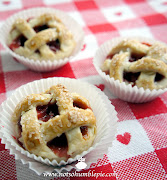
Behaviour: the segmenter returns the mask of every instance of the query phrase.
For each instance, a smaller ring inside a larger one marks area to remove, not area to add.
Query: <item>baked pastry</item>
[[[28,96],[17,105],[12,118],[16,128],[17,138],[20,145],[26,150],[38,156],[52,160],[56,159],[59,163],[62,160],[66,160],[71,157],[72,158],[86,150],[91,146],[93,142],[96,135],[96,119],[88,101],[88,100],[76,93],[70,93],[63,85],[60,84],[53,86],[48,90],[43,93],[39,94],[33,94]]]
[[[101,68],[101,70],[115,80],[119,80],[121,82],[125,82],[126,84],[130,84],[133,86],[142,87],[145,89],[151,89],[149,90],[158,89],[162,89],[166,87],[167,87],[167,48],[166,46],[159,43],[150,44],[146,43],[143,43],[137,40],[133,39],[127,39],[129,40],[124,40],[119,43],[114,47],[112,49],[106,58]]]
[[[36,18],[31,18],[27,20],[22,19],[18,19],[15,21],[9,34],[8,43],[9,48],[16,53],[27,58],[35,60],[57,60],[62,59],[71,55],[76,45],[74,39],[72,35],[67,29],[60,19],[59,19],[53,14],[44,14]]]

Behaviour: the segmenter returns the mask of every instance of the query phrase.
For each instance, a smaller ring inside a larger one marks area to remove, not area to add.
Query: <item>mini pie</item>
[[[142,87],[145,89],[151,89],[149,90],[158,89],[162,89],[166,87],[167,87],[167,47],[164,45],[160,43],[149,44],[133,39],[126,39],[128,40],[124,40],[119,43],[114,47],[112,49],[106,58],[101,68],[101,70],[115,80],[119,80],[121,82],[125,82],[126,84],[130,84],[133,86]]]
[[[72,35],[67,29],[60,19],[59,19],[53,14],[44,14],[36,18],[30,18],[27,20],[21,19],[21,18],[16,20],[13,25],[9,35],[8,41],[8,45],[11,50],[15,52],[15,53],[33,60],[57,60],[62,59],[71,55],[76,45],[76,44]]]
[[[52,160],[57,160],[58,163],[62,160],[66,160],[69,158],[74,158],[77,154],[81,154],[82,152],[87,150],[92,144],[96,135],[96,119],[94,114],[91,108],[88,100],[76,93],[70,93],[63,85],[60,84],[53,86],[48,90],[43,93],[39,94],[33,94],[28,96],[17,105],[12,117],[12,121],[14,122],[16,129],[18,143],[26,150],[38,156]]]

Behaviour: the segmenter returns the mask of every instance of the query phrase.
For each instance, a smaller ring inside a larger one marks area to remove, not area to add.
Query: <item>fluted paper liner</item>
[[[146,42],[147,43],[152,44],[156,42],[164,44],[164,43],[151,39],[144,37],[118,37],[110,40],[101,45],[98,50],[97,50],[93,60],[93,63],[96,69],[99,74],[103,79],[106,85],[109,89],[112,94],[125,101],[131,102],[134,103],[142,103],[150,101],[154,99],[166,91],[167,91],[167,88],[157,90],[155,89],[151,91],[152,90],[148,89],[144,90],[144,88],[138,88],[137,86],[133,86],[133,88],[131,84],[125,84],[125,82],[121,82],[118,80],[113,79],[115,78],[110,78],[110,76],[105,74],[106,73],[101,70],[101,67],[107,56],[113,47],[119,43],[123,40],[130,39],[137,39],[142,42]]]
[[[2,139],[2,143],[4,143],[6,148],[10,150],[10,154],[15,155],[15,158],[21,160],[23,164],[29,164],[29,167],[33,170],[38,174],[40,174],[43,172],[51,172],[54,170],[60,172],[64,169],[68,171],[75,167],[76,161],[79,157],[85,156],[86,160],[87,168],[89,168],[91,163],[96,163],[98,158],[102,158],[105,153],[106,155],[108,151],[108,147],[111,147],[113,142],[116,131],[117,114],[114,107],[109,100],[100,89],[90,84],[78,80],[66,78],[49,78],[47,79],[43,79],[26,84],[17,89],[1,106],[0,130],[0,134]],[[89,100],[92,109],[96,117],[97,123],[97,134],[93,144],[88,150],[83,152],[82,154],[78,155],[74,158],[69,158],[66,162],[63,160],[59,163],[55,160],[51,161],[47,158],[45,159],[32,154],[20,147],[17,141],[14,137],[16,136],[15,131],[13,128],[13,125],[11,121],[11,117],[17,104],[24,98],[28,95],[31,94],[43,92],[47,89],[54,85],[58,84],[60,83],[67,87],[70,92],[75,92],[83,96]],[[53,166],[46,166],[51,165]]]
[[[30,69],[34,71],[45,72],[54,70],[59,68],[66,64],[71,59],[78,54],[82,47],[84,38],[84,33],[80,25],[71,17],[69,15],[62,11],[51,8],[31,8],[33,9],[24,10],[17,13],[8,18],[4,23],[1,28],[0,33],[0,40],[2,44],[7,51],[8,52],[21,63],[26,66]],[[32,17],[35,17],[39,16],[45,13],[52,13],[56,15],[63,22],[67,28],[72,34],[76,43],[76,46],[71,56],[67,57],[63,59],[57,60],[52,61],[52,60],[43,61],[35,60],[24,57],[17,54],[8,47],[7,43],[7,39],[9,35],[9,33],[15,20],[19,18],[28,19]]]

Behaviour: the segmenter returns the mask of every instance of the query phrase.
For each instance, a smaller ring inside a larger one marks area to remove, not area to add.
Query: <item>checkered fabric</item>
[[[44,73],[34,72],[28,69],[24,66],[16,61],[0,46],[0,104],[18,87],[29,82],[43,78],[54,77],[67,77],[81,79],[95,85],[103,91],[108,96],[118,113],[118,130],[112,147],[109,147],[109,152],[101,159],[91,165],[90,169],[81,171],[82,172],[87,172],[91,170],[95,172],[116,173],[116,176],[109,179],[127,180],[148,179],[167,179],[167,93],[163,94],[154,100],[150,102],[142,104],[134,104],[123,101],[115,97],[110,93],[97,73],[92,63],[92,59],[98,47],[107,40],[118,36],[131,35],[142,36],[142,35],[162,41],[167,43],[167,39],[166,35],[167,29],[167,0],[78,0],[0,0],[0,25],[2,25],[4,20],[13,14],[24,9],[35,7],[51,7],[65,11],[77,21],[82,27],[85,32],[85,38],[83,47],[80,53],[72,60],[60,69],[50,72]],[[19,179],[52,179],[43,177],[43,175],[39,176],[25,165],[20,162],[15,160],[13,155],[9,155],[9,150],[6,150],[4,145],[0,143],[0,179],[12,180]],[[78,179],[76,176],[74,179]]]

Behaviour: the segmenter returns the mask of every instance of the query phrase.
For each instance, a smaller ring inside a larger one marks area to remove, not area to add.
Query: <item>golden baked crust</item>
[[[103,64],[101,68],[104,72],[115,79],[128,84],[132,84],[133,87],[135,84],[138,88],[142,87],[145,89],[151,89],[149,90],[158,89],[162,89],[166,87],[167,87],[167,48],[166,46],[159,43],[155,43],[152,45],[145,43],[143,43],[137,40],[133,39],[128,39],[130,40],[124,40],[114,47],[112,49]]]
[[[52,160],[54,159],[58,161],[67,160],[70,156],[72,158],[86,150],[91,146],[94,140],[96,133],[96,119],[93,112],[90,107],[88,100],[81,96],[75,93],[69,93],[67,89],[63,85],[60,84],[53,86],[48,90],[43,93],[39,94],[33,94],[28,96],[17,105],[11,120],[15,123],[18,140],[26,150],[38,156]],[[51,110],[48,109],[51,107]]]
[[[13,25],[12,29],[10,32],[8,42],[9,47],[16,53],[27,58],[37,60],[57,60],[62,59],[71,55],[76,45],[76,44],[72,35],[67,29],[60,19],[59,19],[53,14],[43,14],[41,16],[27,20],[21,19],[21,18],[16,20]],[[50,46],[57,45],[58,43],[59,47],[54,47],[55,50],[51,49]]]

